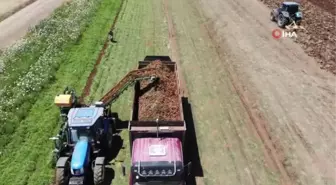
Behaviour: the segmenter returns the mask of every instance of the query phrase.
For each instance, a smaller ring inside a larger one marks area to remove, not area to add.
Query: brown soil
[[[164,120],[181,120],[179,94],[175,71],[171,70],[166,66],[162,64],[162,62],[157,60],[145,67],[148,68],[154,68],[159,69],[154,73],[159,77],[159,81],[157,81],[155,87],[152,88],[139,97],[139,120],[157,120],[155,119]],[[142,92],[150,85],[148,81],[144,81],[139,84]]]
[[[302,24],[308,32],[300,31],[299,30],[297,42],[303,45],[304,50],[311,56],[316,58],[318,62],[321,66],[321,68],[336,74],[336,48],[335,41],[336,43],[335,26],[336,19],[335,14],[335,1],[329,0],[324,1],[310,0],[301,0],[301,5],[303,9],[304,18]],[[260,0],[267,5],[272,8],[278,7],[282,0]]]
[[[335,15],[336,1],[334,0],[322,0],[324,1],[318,0],[308,0],[312,3],[317,6],[318,6],[331,14]]]

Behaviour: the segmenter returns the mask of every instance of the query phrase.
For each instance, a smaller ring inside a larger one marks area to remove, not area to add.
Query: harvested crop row
[[[180,109],[180,103],[178,91],[178,86],[176,78],[177,77],[175,71],[162,64],[162,61],[157,60],[145,67],[148,68],[154,68],[158,69],[156,74],[159,78],[159,80],[155,86],[149,90],[139,97],[139,120],[157,120],[155,119],[164,120],[181,120]],[[147,81],[140,82],[140,88],[142,92],[149,84]]]

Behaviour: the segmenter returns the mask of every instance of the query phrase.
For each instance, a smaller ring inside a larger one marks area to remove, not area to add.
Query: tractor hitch
[[[84,177],[71,177],[69,181],[69,185],[84,185]]]

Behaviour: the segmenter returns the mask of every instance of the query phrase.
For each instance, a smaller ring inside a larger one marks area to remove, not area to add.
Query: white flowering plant
[[[6,136],[14,132],[16,125],[24,118],[31,107],[36,100],[36,94],[40,92],[49,82],[53,80],[56,71],[62,62],[62,55],[69,45],[77,42],[83,32],[90,22],[90,19],[100,1],[84,0],[72,0],[65,5],[58,9],[47,19],[40,22],[40,24],[30,29],[26,37],[20,40],[0,53],[0,141],[1,139],[0,148],[7,143]]]

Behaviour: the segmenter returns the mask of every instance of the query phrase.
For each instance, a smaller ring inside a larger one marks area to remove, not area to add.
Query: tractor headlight
[[[302,12],[296,12],[296,17],[298,18],[302,18],[303,16],[302,17]]]

